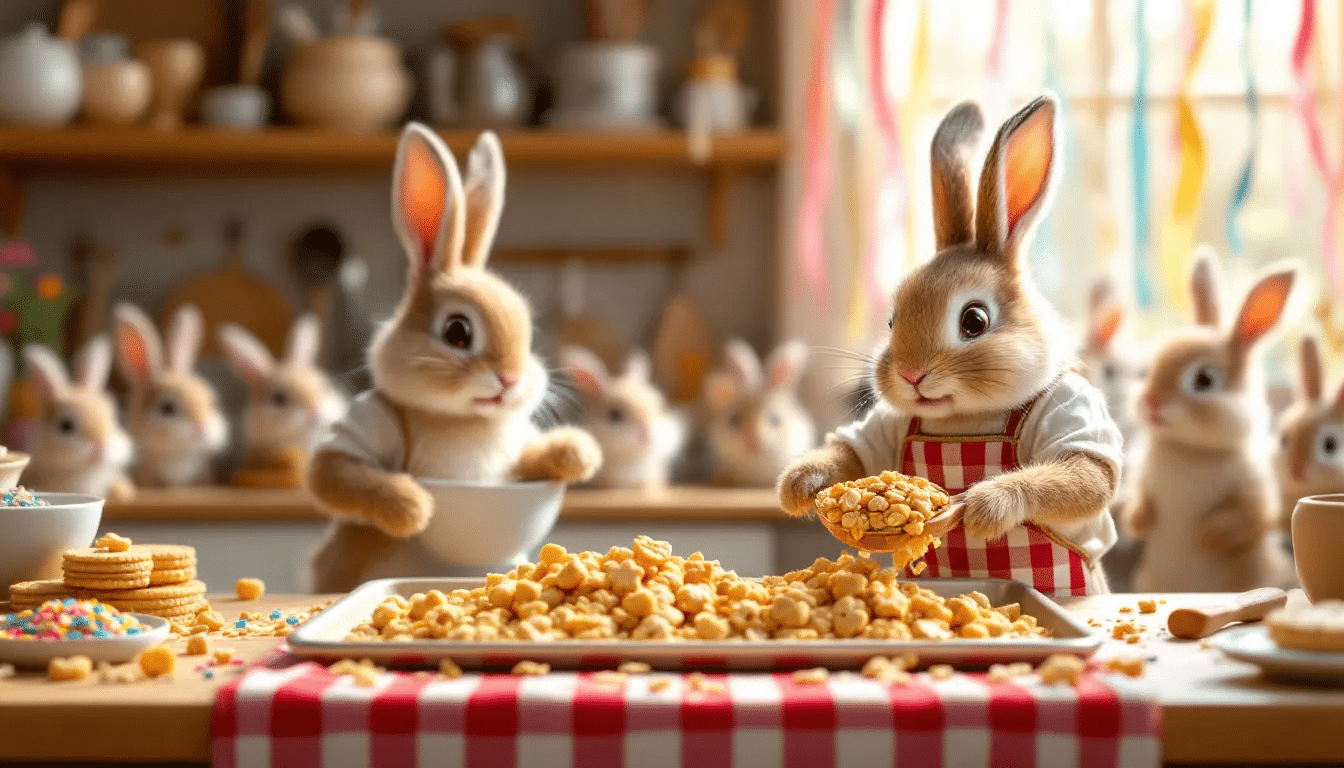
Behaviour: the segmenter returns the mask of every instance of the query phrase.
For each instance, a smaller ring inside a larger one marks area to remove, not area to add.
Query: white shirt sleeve
[[[1078,374],[1068,373],[1034,406],[1023,429],[1019,447],[1019,462],[1023,465],[1048,460],[1065,454],[1080,453],[1094,457],[1109,465],[1118,484],[1122,465],[1123,445],[1120,431],[1109,414],[1102,393]]]
[[[885,402],[879,402],[863,419],[836,429],[830,437],[850,447],[860,459],[866,475],[875,475],[888,470],[900,470],[900,451],[910,418],[898,413]]]
[[[399,422],[396,417],[384,403],[370,391],[362,393],[355,398],[345,417],[333,424],[329,432],[319,445],[319,450],[331,450],[346,454],[363,462],[391,472],[401,471],[405,463],[403,439]]]

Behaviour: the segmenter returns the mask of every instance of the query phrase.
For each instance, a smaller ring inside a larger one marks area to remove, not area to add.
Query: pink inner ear
[[[121,327],[117,329],[118,345],[124,362],[137,381],[147,381],[150,377],[150,371],[151,367],[147,350],[139,335],[129,328]]]
[[[399,194],[406,226],[416,238],[420,246],[422,259],[428,261],[431,257],[446,205],[447,178],[441,165],[426,142],[415,137],[408,144],[404,155]]]
[[[1043,109],[1033,114],[1011,137],[1008,143],[1005,161],[1005,186],[1008,234],[1012,235],[1023,218],[1040,199],[1044,191],[1053,155],[1052,124],[1053,110]]]
[[[571,378],[578,387],[586,393],[592,396],[598,396],[602,390],[602,385],[598,378],[590,371],[582,368],[574,367],[569,369],[569,373]]]

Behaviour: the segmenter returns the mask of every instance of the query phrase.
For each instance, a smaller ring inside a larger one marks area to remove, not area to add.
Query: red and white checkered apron
[[[927,567],[922,577],[973,577],[1010,578],[1030,584],[1046,595],[1085,595],[1101,592],[1086,555],[1048,530],[1029,522],[1008,532],[1003,538],[991,542],[969,538],[961,525],[951,530],[943,537],[943,546],[929,551],[924,560]],[[920,418],[911,418],[901,453],[901,473],[923,477],[945,489],[951,495],[962,493],[975,484],[1018,468],[1017,439],[1035,400],[1010,413],[1002,434],[974,436],[937,436],[920,433]],[[918,578],[907,570],[906,577]]]

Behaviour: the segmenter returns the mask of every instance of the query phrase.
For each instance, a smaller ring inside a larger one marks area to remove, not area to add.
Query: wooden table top
[[[1255,667],[1228,659],[1197,642],[1173,640],[1164,631],[1166,614],[1175,607],[1215,604],[1218,595],[1162,595],[1157,614],[1120,613],[1121,606],[1135,606],[1140,595],[1110,595],[1060,601],[1077,616],[1099,620],[1107,634],[1116,620],[1133,621],[1145,626],[1144,641],[1137,646],[1109,640],[1100,655],[1139,654],[1150,658],[1145,678],[1159,690],[1165,712],[1164,759],[1169,762],[1264,763],[1339,763],[1344,756],[1344,689],[1315,689],[1278,684],[1261,679]],[[204,657],[180,657],[176,678],[128,685],[106,685],[95,682],[49,683],[42,674],[26,672],[0,682],[0,730],[0,742],[0,760],[209,762],[209,718],[217,689],[239,672],[227,672],[207,681],[195,668]],[[229,618],[244,610],[299,610],[324,600],[310,596],[278,595],[247,604],[230,597],[212,596],[213,604]],[[216,640],[217,645],[233,647],[241,658],[252,661],[276,646],[276,639]],[[182,652],[185,641],[177,640],[172,647]]]

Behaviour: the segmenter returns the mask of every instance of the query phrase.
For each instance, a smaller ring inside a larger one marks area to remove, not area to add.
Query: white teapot
[[[68,123],[79,109],[82,90],[81,66],[77,50],[72,43],[50,35],[42,24],[35,23],[28,26],[21,32],[0,41],[0,123],[40,126],[58,126]]]

